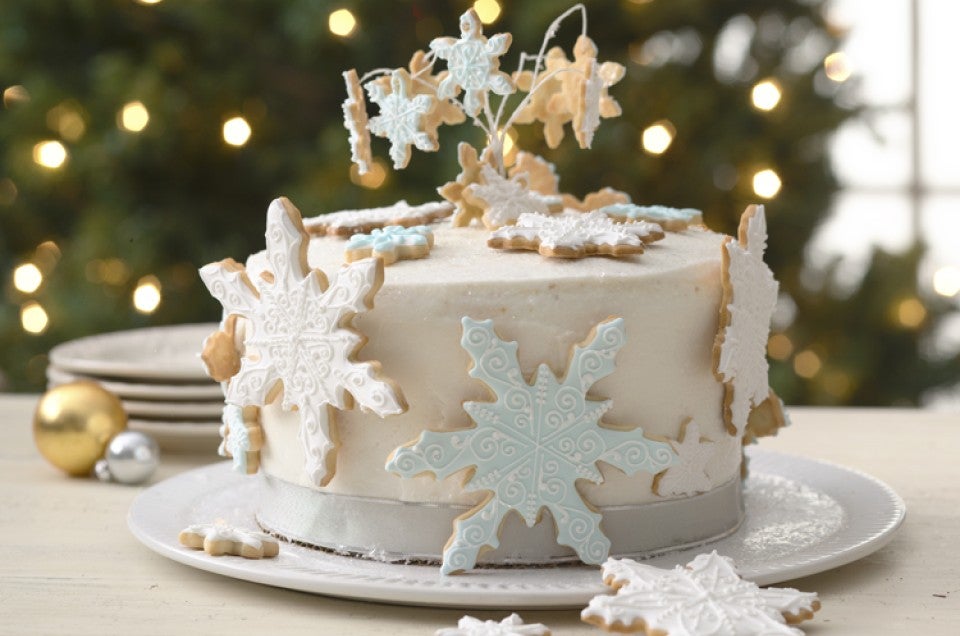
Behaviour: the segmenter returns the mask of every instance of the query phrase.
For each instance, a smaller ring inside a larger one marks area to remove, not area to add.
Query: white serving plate
[[[130,418],[128,422],[128,429],[144,433],[152,437],[156,440],[162,451],[178,453],[199,453],[215,455],[220,442],[219,429],[221,425],[219,421],[161,421]]]
[[[106,379],[98,376],[73,373],[52,365],[47,368],[48,388],[71,382],[84,380],[96,382],[122,399],[135,399],[165,401],[180,401],[185,400],[222,402],[223,394],[220,384],[208,378],[202,382],[174,384],[155,382],[131,382],[115,379]]]
[[[213,402],[173,402],[135,400],[123,398],[121,401],[129,417],[143,417],[156,419],[181,420],[215,420],[221,418],[223,407],[223,401]]]
[[[204,339],[218,328],[218,323],[204,323],[135,329],[86,337],[60,344],[50,351],[50,364],[68,372],[127,379],[158,379],[191,381],[198,382],[208,379],[199,356]]]
[[[134,535],[149,548],[169,558],[195,568],[253,582],[330,596],[401,604],[505,609],[583,607],[595,595],[610,591],[602,584],[598,567],[580,565],[549,568],[486,568],[455,576],[442,576],[435,565],[399,565],[343,556],[283,542],[278,558],[252,561],[234,557],[215,557],[179,546],[177,533],[188,525],[221,519],[237,527],[256,528],[255,505],[258,481],[232,472],[228,463],[219,463],[190,471],[148,488],[132,503],[127,522]],[[905,517],[905,504],[887,485],[866,474],[846,468],[805,458],[751,449],[750,476],[745,482],[744,497],[748,517],[736,533],[706,546],[668,553],[646,561],[663,568],[689,562],[699,553],[715,549],[735,560],[742,575],[764,586],[836,568],[877,551],[889,541]]]

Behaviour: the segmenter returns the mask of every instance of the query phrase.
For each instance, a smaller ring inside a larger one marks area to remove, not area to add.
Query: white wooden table
[[[33,446],[30,424],[36,396],[0,396],[0,428],[5,433],[0,458],[0,634],[178,634],[371,634],[395,635],[430,634],[439,627],[454,625],[464,611],[390,606],[320,597],[221,577],[172,562],[141,546],[126,529],[126,510],[140,489],[65,477],[43,461]],[[874,555],[838,569],[784,584],[819,593],[824,607],[804,628],[808,634],[960,634],[960,415],[909,410],[844,410],[792,409],[794,426],[762,444],[766,448],[818,458],[857,468],[886,481],[907,501],[907,521],[892,542]],[[557,636],[601,633],[580,621],[576,610],[521,612],[527,622],[545,622]],[[155,481],[216,458],[212,453],[206,456],[166,456]],[[507,612],[470,612],[479,618],[501,618]]]

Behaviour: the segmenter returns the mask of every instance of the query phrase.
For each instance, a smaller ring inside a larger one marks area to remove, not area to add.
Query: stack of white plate
[[[219,327],[216,323],[145,328],[104,334],[79,339],[60,344],[51,350],[47,373],[48,388],[78,380],[92,380],[120,398],[129,417],[128,428],[152,435],[165,450],[216,452],[223,401],[220,385],[207,376],[199,356],[203,340]]]

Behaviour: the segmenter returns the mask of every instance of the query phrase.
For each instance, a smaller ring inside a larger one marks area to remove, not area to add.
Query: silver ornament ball
[[[125,484],[139,484],[149,479],[155,471],[159,463],[159,448],[155,440],[140,432],[127,430],[118,434],[110,441],[105,456],[106,463],[110,476],[114,481]]]

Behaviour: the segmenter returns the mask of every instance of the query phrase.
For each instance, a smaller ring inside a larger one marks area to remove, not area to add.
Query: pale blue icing
[[[547,365],[539,365],[531,385],[526,382],[517,359],[518,343],[499,340],[491,320],[477,321],[464,316],[461,344],[475,362],[469,374],[489,386],[496,396],[495,402],[464,402],[464,408],[476,424],[472,428],[448,432],[424,431],[414,444],[396,449],[387,464],[387,469],[407,478],[430,471],[440,480],[462,469],[475,467],[464,488],[470,491],[487,490],[491,496],[481,505],[455,522],[454,535],[444,550],[442,572],[447,574],[473,568],[482,548],[499,546],[498,531],[505,515],[515,509],[531,528],[543,508],[549,509],[557,525],[557,542],[573,548],[584,563],[599,564],[607,558],[611,542],[600,529],[601,516],[585,502],[574,484],[581,478],[598,484],[604,480],[595,463],[602,461],[632,475],[640,469],[654,474],[676,463],[676,454],[668,443],[647,439],[639,427],[624,432],[599,425],[603,414],[612,407],[612,400],[592,400],[585,396],[592,385],[615,370],[614,356],[626,341],[622,317],[599,323],[589,344],[575,346],[566,376],[559,381]]]
[[[232,458],[232,470],[242,474],[247,474],[247,459],[246,455],[250,450],[250,437],[243,418],[243,407],[232,404],[225,404],[222,416],[223,427],[221,427],[221,435],[223,439],[218,452],[223,456],[229,454]]]
[[[401,246],[423,246],[428,245],[428,237],[432,235],[432,231],[428,226],[424,225],[405,227],[398,225],[391,225],[381,228],[373,229],[370,234],[360,233],[352,235],[347,243],[347,249],[358,249],[370,247],[379,252],[389,251]]]
[[[691,223],[702,216],[701,211],[693,208],[675,208],[657,205],[649,206],[641,206],[630,203],[615,203],[598,209],[609,216],[624,218],[631,220],[643,220],[655,223],[674,221],[680,221],[686,223]]]

